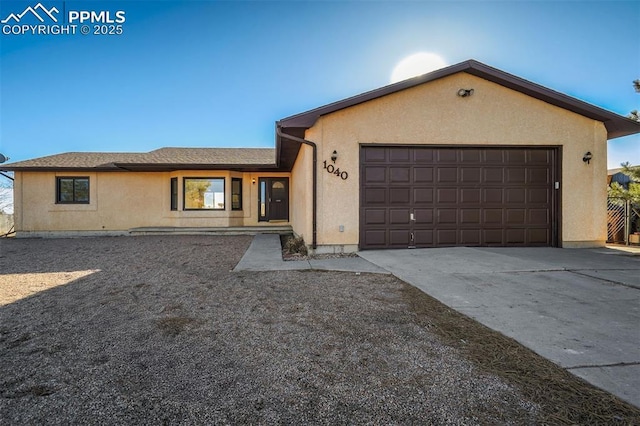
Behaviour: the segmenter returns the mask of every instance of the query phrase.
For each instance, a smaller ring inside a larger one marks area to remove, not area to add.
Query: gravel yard
[[[612,424],[640,424],[640,411],[590,386],[507,339],[458,314],[392,276],[314,271],[283,271],[264,273],[230,273],[251,242],[251,237],[191,236],[24,240],[0,239],[0,424],[511,424]]]

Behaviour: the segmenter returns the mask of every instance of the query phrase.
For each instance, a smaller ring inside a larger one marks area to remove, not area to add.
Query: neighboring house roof
[[[389,85],[298,114],[279,120],[278,125],[283,129],[292,129],[286,133],[301,133],[300,129],[307,129],[313,126],[320,116],[324,115],[397,92],[461,72],[468,73],[562,108],[595,120],[603,122],[607,130],[609,139],[640,133],[640,122],[638,122],[545,87],[489,66],[474,60],[470,60],[434,71],[426,74]]]
[[[275,149],[271,148],[163,148],[145,153],[101,153],[73,152],[60,154],[7,164],[0,166],[2,170],[25,171],[33,170],[82,171],[92,170],[97,171],[107,171],[130,170],[146,171],[151,170],[158,171],[162,170],[166,171],[181,169],[203,170],[218,169],[255,169],[275,168]]]
[[[611,183],[616,182],[623,186],[623,188],[627,189],[629,188],[629,184],[634,182],[632,178],[628,175],[623,172],[624,168],[617,168],[613,169],[608,170],[607,182],[609,186]],[[640,166],[630,166],[635,168]]]

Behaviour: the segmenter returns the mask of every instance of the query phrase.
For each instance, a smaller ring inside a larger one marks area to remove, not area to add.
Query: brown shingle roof
[[[13,171],[28,170],[64,170],[68,171],[79,170],[172,170],[189,168],[198,169],[243,168],[259,167],[266,168],[275,167],[275,150],[271,148],[162,148],[146,153],[135,153],[73,152],[54,155],[18,162],[0,165],[0,169]]]

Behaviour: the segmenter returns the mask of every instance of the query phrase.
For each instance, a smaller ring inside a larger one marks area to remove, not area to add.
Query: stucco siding
[[[361,144],[454,145],[497,146],[561,146],[562,165],[561,196],[561,243],[583,242],[587,245],[603,245],[606,237],[606,190],[602,184],[602,176],[606,176],[606,129],[601,123],[469,74],[459,73],[323,116],[307,132],[305,137],[318,144],[319,161],[328,160],[335,149],[339,154],[335,166],[350,173],[346,181],[328,173],[320,167],[318,195],[318,244],[337,245],[357,244],[359,227],[359,153]],[[475,90],[473,95],[462,98],[456,94],[462,88]],[[581,159],[586,151],[593,152],[593,159],[588,166]],[[344,225],[344,232],[339,231],[340,225]]]
[[[175,172],[22,172],[16,173],[15,197],[16,213],[16,232],[23,232],[98,231],[108,232],[121,231],[139,227],[217,227],[269,225],[263,222],[258,222],[257,185],[252,182],[260,177],[291,176],[287,173],[247,173],[224,171],[181,171]],[[221,177],[225,179],[225,210],[183,210],[183,181],[184,177]],[[56,204],[56,180],[57,176],[87,176],[90,182],[89,204]],[[242,211],[231,211],[231,181],[233,177],[242,178]],[[170,207],[170,180],[173,176],[178,178],[178,210],[172,211]]]

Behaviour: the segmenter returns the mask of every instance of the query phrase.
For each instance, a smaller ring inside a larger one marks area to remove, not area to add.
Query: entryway
[[[285,177],[275,177],[273,178],[259,178],[258,206],[259,210],[258,215],[259,221],[289,221],[289,179]]]

